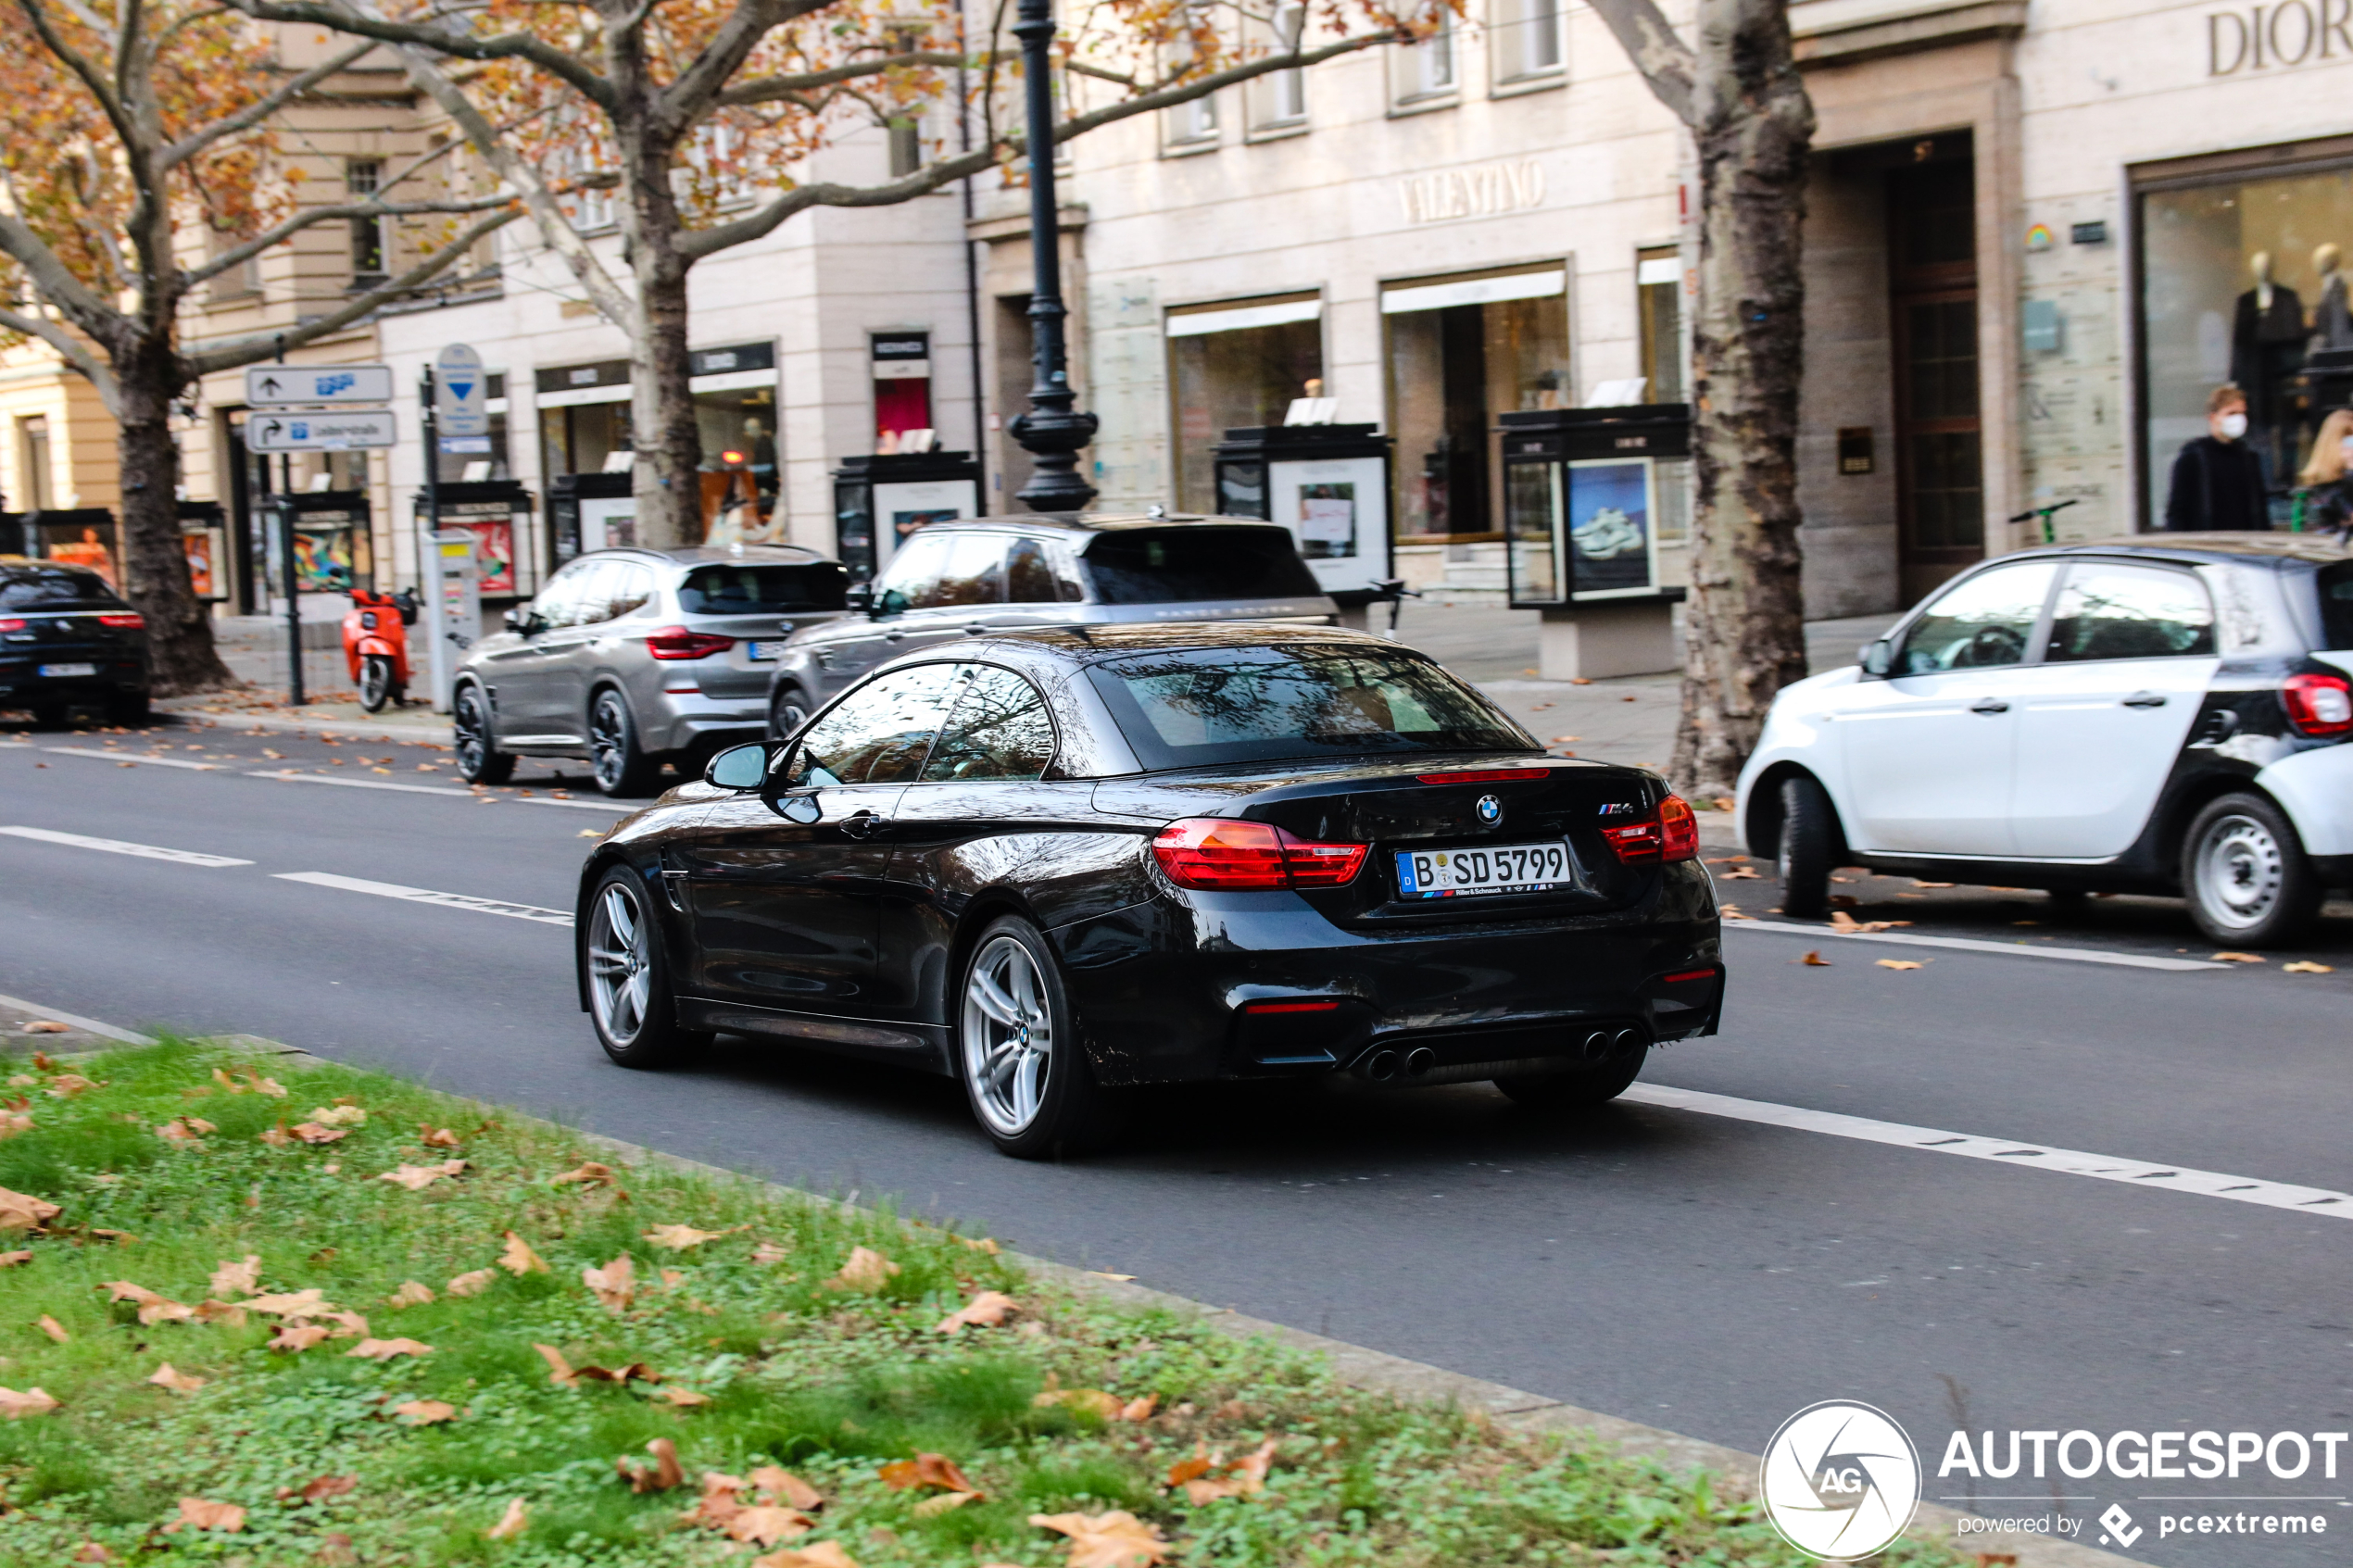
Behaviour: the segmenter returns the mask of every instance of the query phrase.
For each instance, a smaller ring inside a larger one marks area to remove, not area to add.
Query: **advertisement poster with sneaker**
[[[1571,584],[1574,596],[1647,590],[1655,585],[1652,557],[1652,464],[1649,458],[1574,461],[1567,464],[1567,529],[1571,547]]]

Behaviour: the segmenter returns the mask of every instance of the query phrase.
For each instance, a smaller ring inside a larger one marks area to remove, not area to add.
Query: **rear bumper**
[[[1585,1060],[1606,1049],[1588,1044],[1596,1030],[1615,1035],[1630,1027],[1652,1044],[1716,1033],[1725,990],[1719,928],[1712,899],[1695,868],[1674,867],[1642,908],[1574,921],[1472,922],[1371,933],[1337,927],[1291,894],[1168,894],[1051,932],[1099,1074],[1114,1084],[1291,1076],[1354,1070],[1369,1077],[1381,1052],[1417,1058],[1425,1083],[1493,1074],[1458,1070],[1551,1059]]]
[[[66,677],[40,676],[34,664],[0,668],[0,708],[37,702],[94,702],[145,692],[150,684],[145,663],[116,659],[60,659],[54,662],[93,662],[98,667],[93,675]]]
[[[649,711],[641,716],[642,745],[650,752],[684,753],[734,739],[756,739],[764,734],[766,721],[764,691],[724,698],[708,696],[698,690],[680,692],[663,691],[656,696]]]
[[[2320,746],[2295,752],[2265,766],[2255,776],[2255,783],[2268,792],[2291,819],[2308,854],[2319,859],[2353,857],[2353,742]]]

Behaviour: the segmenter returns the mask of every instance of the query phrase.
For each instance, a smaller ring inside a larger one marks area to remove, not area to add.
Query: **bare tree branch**
[[[352,203],[308,209],[198,266],[187,270],[185,276],[190,284],[201,283],[230,270],[300,232],[320,223],[340,220],[382,217],[453,216],[489,211],[518,205],[518,198],[510,192],[489,196],[443,202],[406,203]]]
[[[778,27],[825,7],[833,0],[743,0],[685,71],[661,94],[662,113],[675,133],[683,134],[707,113],[711,105],[759,44]]]
[[[95,388],[111,416],[119,412],[118,383],[110,369],[84,342],[56,322],[0,308],[0,327],[36,337],[46,343]]]
[[[1695,82],[1696,68],[1692,50],[1682,42],[1653,0],[1592,0],[1592,4],[1655,97],[1687,127],[1696,124]]]
[[[83,283],[31,227],[10,212],[0,210],[0,250],[26,270],[35,290],[77,327],[94,336],[103,336],[120,323],[120,315],[107,302]]]

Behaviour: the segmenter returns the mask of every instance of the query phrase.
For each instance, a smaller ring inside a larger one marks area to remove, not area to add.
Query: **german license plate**
[[[94,676],[96,672],[96,666],[93,663],[75,662],[42,665],[38,667],[38,674],[43,677],[57,678],[83,677]]]
[[[783,641],[770,641],[753,640],[747,643],[747,657],[751,661],[773,661],[778,657],[784,645]]]
[[[1571,883],[1572,870],[1564,842],[1558,841],[1441,850],[1398,851],[1394,856],[1401,897],[1420,899],[1546,891]]]

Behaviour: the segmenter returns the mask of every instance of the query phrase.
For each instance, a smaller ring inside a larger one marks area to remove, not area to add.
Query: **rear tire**
[[[797,685],[781,685],[772,694],[769,709],[767,738],[773,741],[787,740],[806,722],[809,712],[808,698]]]
[[[55,729],[67,727],[69,710],[68,705],[50,703],[37,703],[30,706],[34,725],[39,728]]]
[[[654,792],[662,764],[660,759],[647,754],[640,746],[627,700],[618,689],[607,685],[591,697],[589,730],[594,781],[601,793],[611,797],[638,797]]]
[[[2271,801],[2250,793],[2234,793],[2211,801],[2194,820],[2183,844],[2181,880],[2191,917],[2202,934],[2218,944],[2246,947],[2291,946],[2313,923],[2325,894],[2293,825]]]
[[[379,712],[396,696],[393,660],[385,655],[368,655],[363,659],[359,684],[359,701],[364,710],[371,713]]]
[[[1648,1048],[1614,1060],[1601,1062],[1569,1073],[1494,1079],[1495,1086],[1516,1104],[1532,1110],[1572,1111],[1594,1109],[1616,1098],[1633,1084],[1645,1062]]]
[[[488,702],[480,688],[471,683],[459,686],[453,704],[453,732],[455,758],[460,777],[468,783],[493,786],[504,784],[511,778],[517,760],[514,755],[498,751],[495,746]]]
[[[963,971],[956,1045],[957,1070],[976,1119],[1000,1152],[1020,1159],[1059,1158],[1100,1148],[1115,1139],[1126,1120],[1124,1098],[1099,1085],[1080,1043],[1080,1023],[1067,996],[1051,948],[1034,924],[1017,916],[995,920],[981,935]]]
[[[605,1052],[617,1065],[638,1070],[661,1068],[690,1059],[711,1044],[711,1034],[682,1028],[677,1022],[673,978],[660,924],[641,880],[627,866],[615,866],[605,874],[591,896],[582,952],[592,1024]]]
[[[105,711],[107,722],[111,725],[128,727],[145,727],[153,721],[153,716],[148,693],[141,693],[116,697],[107,703]]]
[[[1818,917],[1828,911],[1830,879],[1837,859],[1839,834],[1835,810],[1821,785],[1809,775],[1800,774],[1784,780],[1781,786],[1783,811],[1777,858],[1782,913],[1802,918]]]

